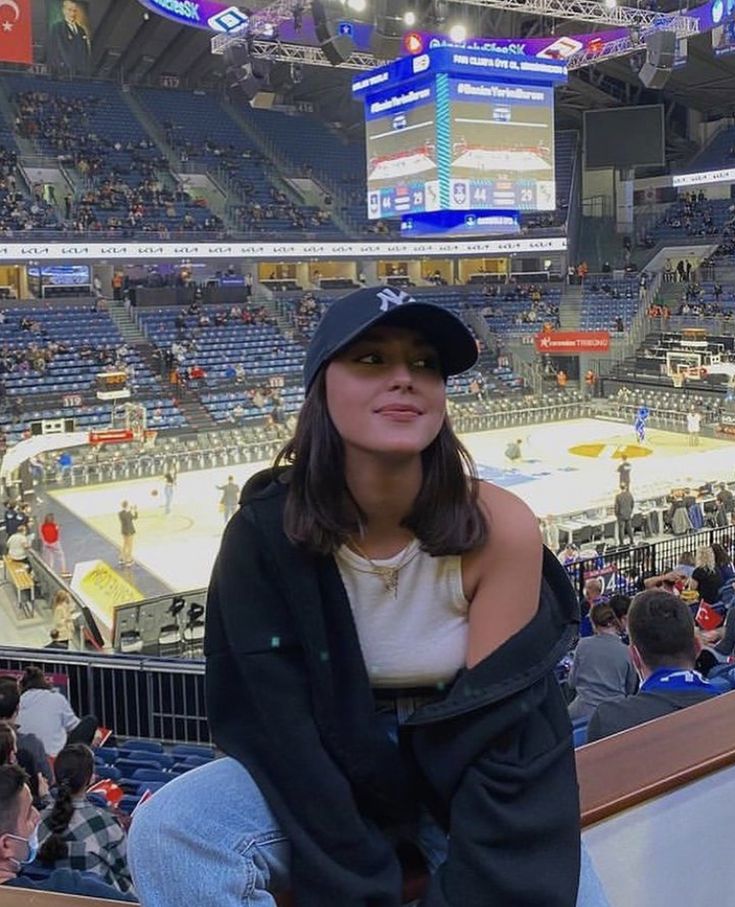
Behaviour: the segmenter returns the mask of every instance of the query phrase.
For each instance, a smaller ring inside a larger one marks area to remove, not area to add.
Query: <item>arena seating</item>
[[[48,204],[40,195],[32,195],[26,186],[17,166],[17,147],[11,132],[0,118],[0,235],[10,235],[19,231],[56,229],[59,225],[53,206]]]
[[[77,184],[70,226],[77,230],[109,231],[129,235],[136,231],[163,234],[217,228],[217,220],[208,209],[174,188],[167,162],[123,100],[117,87],[113,83],[59,81],[47,78],[13,75],[4,77],[5,87],[13,96],[18,116],[19,131],[26,138],[35,142],[42,153],[52,156],[75,170]]]
[[[719,131],[706,148],[687,165],[686,172],[697,172],[735,166],[735,128],[729,127]]]
[[[202,306],[202,314],[210,319],[210,325],[199,327],[199,315],[185,316],[185,326],[179,331],[175,323],[180,311],[172,307],[145,309],[139,315],[140,325],[150,340],[160,348],[168,349],[175,340],[192,342],[196,344],[184,353],[180,364],[186,368],[196,365],[202,367],[207,375],[202,382],[207,386],[226,380],[234,382],[234,376],[227,378],[226,371],[239,363],[244,366],[248,377],[267,378],[299,373],[303,363],[305,352],[303,347],[286,337],[266,318],[259,323],[245,323],[237,319],[229,319],[225,325],[219,326],[215,323],[215,314],[228,314],[229,308],[213,305]]]
[[[655,226],[648,231],[650,239],[649,245],[659,242],[690,242],[695,239],[705,240],[709,238],[716,240],[729,218],[732,201],[725,199],[715,199],[695,203],[688,214],[682,200],[676,202],[661,215]]]
[[[201,163],[216,176],[219,171],[224,171],[228,178],[234,181],[243,199],[240,203],[234,202],[233,207],[238,213],[240,228],[246,232],[279,234],[305,231],[311,233],[338,232],[329,218],[324,219],[318,209],[293,203],[285,197],[280,201],[278,193],[269,176],[271,168],[253,141],[230,116],[227,107],[211,95],[200,92],[188,92],[157,89],[141,89],[136,96],[164,128],[169,143],[185,161]],[[299,135],[299,144],[308,137]],[[288,144],[294,145],[292,134]]]
[[[610,274],[588,275],[584,284],[584,288],[580,326],[582,330],[616,330],[616,319],[621,317],[624,327],[628,326],[639,308],[639,289],[638,278],[613,279]]]

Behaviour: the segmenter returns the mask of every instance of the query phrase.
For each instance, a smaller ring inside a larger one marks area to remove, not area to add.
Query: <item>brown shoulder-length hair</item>
[[[344,445],[328,412],[326,396],[325,370],[321,369],[306,396],[293,437],[277,455],[274,466],[290,465],[289,487],[284,514],[284,530],[291,541],[317,554],[330,555],[352,535],[359,534],[366,519],[346,485]],[[402,524],[419,538],[422,549],[434,556],[458,554],[481,547],[487,539],[488,526],[478,500],[479,482],[472,457],[453,432],[447,416],[437,436],[422,453],[423,482],[412,508]]]

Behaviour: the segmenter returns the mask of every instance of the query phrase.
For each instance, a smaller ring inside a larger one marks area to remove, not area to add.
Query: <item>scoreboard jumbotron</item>
[[[439,214],[443,212],[496,212],[505,213],[552,211],[556,208],[554,157],[554,86],[566,82],[566,65],[561,61],[444,47],[416,56],[403,58],[353,79],[353,95],[364,100],[366,121],[367,191],[368,216],[372,219]],[[477,217],[464,219],[476,225]]]

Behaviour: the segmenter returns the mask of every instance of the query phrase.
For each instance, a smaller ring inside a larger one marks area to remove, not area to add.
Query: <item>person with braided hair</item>
[[[42,813],[39,829],[40,848],[38,858],[44,864],[92,873],[124,894],[131,892],[133,885],[127,863],[125,833],[115,818],[107,809],[96,806],[86,799],[85,793],[94,777],[94,758],[91,749],[85,744],[68,744],[56,757],[54,768],[58,788],[54,804]]]

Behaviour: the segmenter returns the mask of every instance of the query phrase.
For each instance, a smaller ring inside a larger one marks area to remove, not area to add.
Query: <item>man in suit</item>
[[[624,546],[626,536],[629,540],[631,545],[635,544],[634,536],[632,526],[632,518],[635,505],[634,499],[628,488],[621,486],[621,489],[615,498],[614,505],[614,510],[617,522],[619,544]]]
[[[74,0],[63,0],[61,9],[63,18],[51,27],[48,40],[47,63],[52,70],[67,75],[89,75],[91,68],[91,47],[89,35],[81,23],[82,15],[79,4]]]
[[[630,639],[630,657],[641,681],[639,692],[631,697],[610,699],[599,704],[589,720],[587,739],[589,743],[707,700],[720,691],[704,679],[694,668],[700,646],[696,639],[693,618],[687,605],[677,596],[662,590],[654,589],[636,594],[628,613],[628,631]]]

